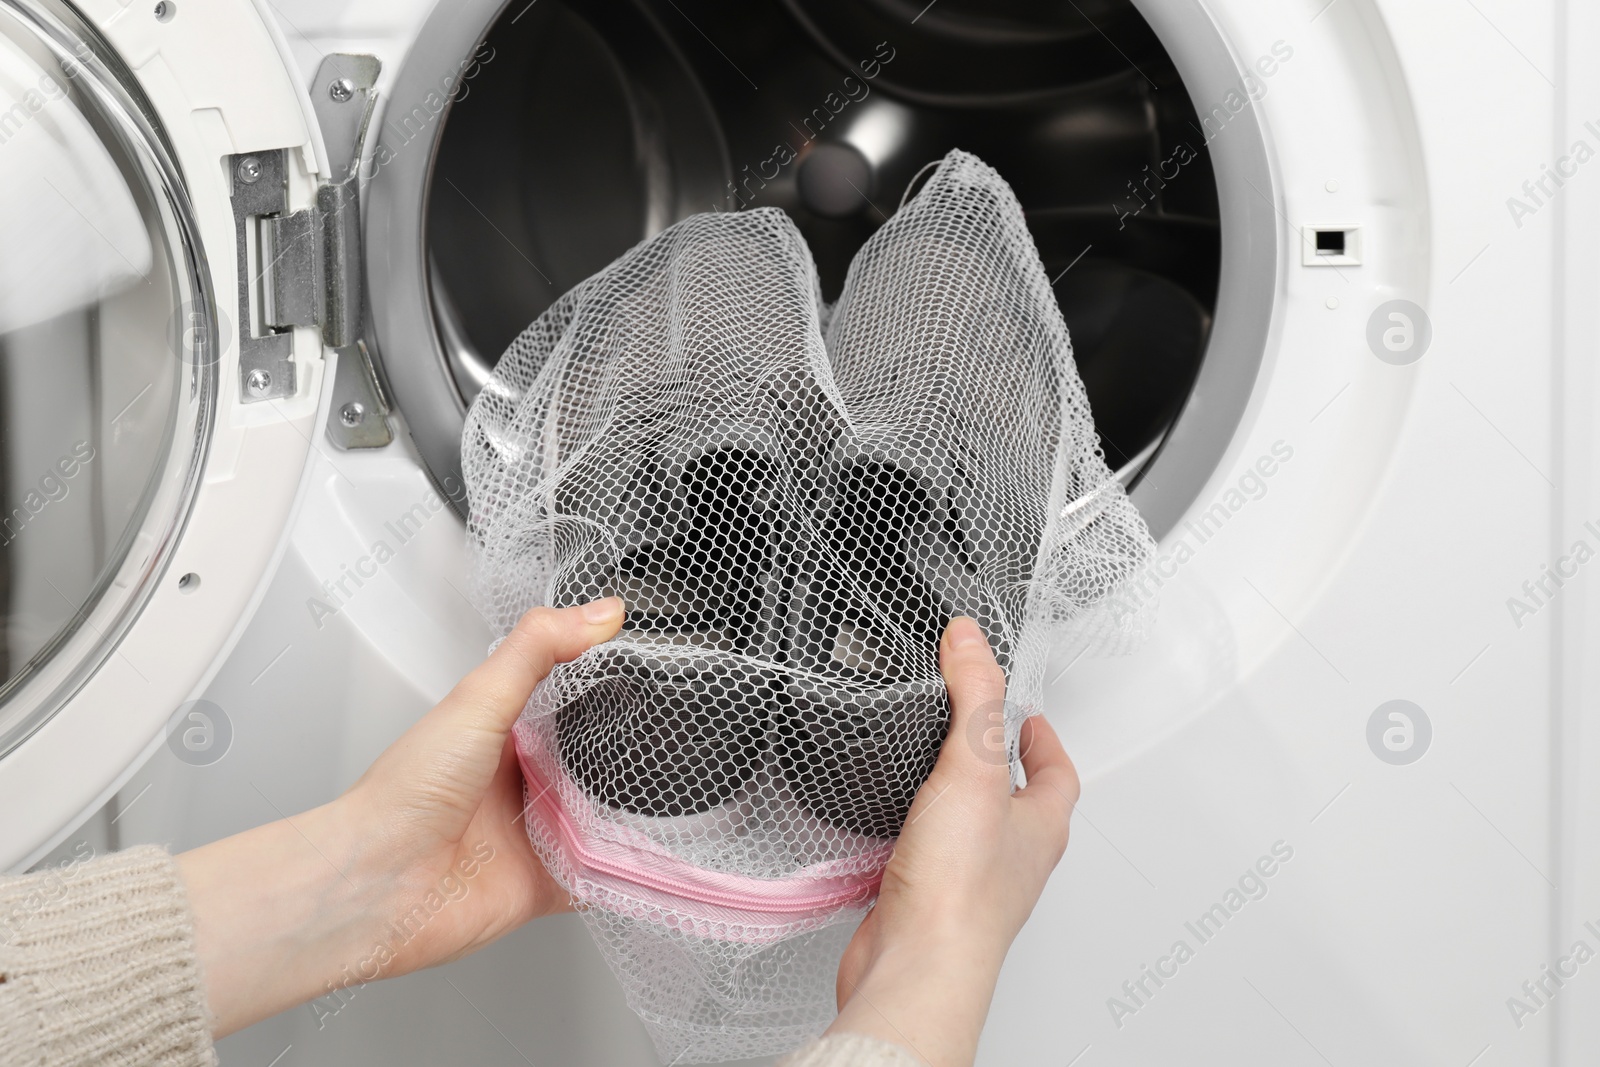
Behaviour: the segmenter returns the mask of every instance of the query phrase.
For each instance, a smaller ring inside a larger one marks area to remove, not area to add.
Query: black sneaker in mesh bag
[[[528,831],[540,858],[576,901],[665,1059],[687,1064],[783,1052],[821,1030],[833,1015],[837,957],[872,896],[915,792],[930,772],[949,721],[936,647],[949,617],[966,613],[981,624],[1009,678],[1008,736],[1039,703],[1046,652],[1062,641],[1113,649],[1137,635],[1141,620],[1110,606],[1112,590],[1146,562],[1154,545],[1102,458],[1066,328],[1013,193],[991,168],[958,150],[858,252],[837,305],[824,308],[810,254],[794,225],[777,209],[694,216],[649,239],[560,299],[513,344],[469,414],[463,442],[477,602],[502,635],[531,607],[621,595],[630,615],[619,637],[554,670],[536,691],[515,732],[528,787]]]

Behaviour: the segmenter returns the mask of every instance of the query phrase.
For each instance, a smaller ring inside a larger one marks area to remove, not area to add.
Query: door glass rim
[[[0,760],[10,754],[64,709],[122,644],[162,580],[191,515],[209,450],[218,390],[220,359],[205,363],[183,360],[175,415],[177,423],[165,458],[157,465],[144,508],[118,540],[118,552],[99,575],[91,593],[66,624],[21,671],[0,685]],[[207,308],[205,352],[220,352],[216,293],[184,174],[137,80],[95,28],[60,0],[0,0],[0,15],[49,50],[56,60],[76,67],[74,79],[118,138],[118,148],[138,165],[144,190],[159,218],[180,305]]]

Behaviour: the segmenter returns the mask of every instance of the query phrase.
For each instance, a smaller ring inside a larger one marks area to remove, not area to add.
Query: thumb
[[[444,699],[395,742],[367,771],[355,788],[377,797],[380,812],[408,811],[435,819],[435,832],[447,840],[456,840],[464,831],[503,762],[507,750],[506,737],[536,686],[558,662],[573,659],[594,645],[617,634],[625,615],[619,598],[609,599],[562,609],[538,608],[528,612],[488,659],[466,676]]]
[[[522,712],[535,686],[548,675],[556,663],[572,660],[594,645],[616,636],[624,619],[623,603],[615,596],[581,605],[558,609],[542,607],[529,611],[484,662],[463,678],[437,708],[436,715],[449,720],[453,729],[477,728],[503,736]]]
[[[948,689],[952,720],[935,770],[975,775],[982,780],[997,779],[1009,783],[1004,724],[1005,675],[996,661],[982,629],[970,618],[959,616],[950,621],[940,645],[940,667]]]

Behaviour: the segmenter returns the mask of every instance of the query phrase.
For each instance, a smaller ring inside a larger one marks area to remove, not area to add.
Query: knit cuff
[[[155,846],[143,846],[97,858],[83,858],[18,878],[0,879],[0,1063],[70,1067],[93,1064],[126,1067],[196,1067],[216,1063],[209,1031],[210,1021],[196,956],[193,920],[173,856]]]
[[[924,1067],[924,1062],[905,1048],[862,1035],[843,1033],[826,1036],[800,1049],[780,1062],[779,1067]]]

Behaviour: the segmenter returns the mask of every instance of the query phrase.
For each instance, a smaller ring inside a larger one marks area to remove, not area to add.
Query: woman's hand
[[[1066,848],[1070,818],[1080,790],[1076,771],[1051,727],[1039,716],[1025,722],[1020,740],[1027,787],[1012,794],[1001,726],[1006,681],[981,630],[971,619],[957,618],[948,626],[939,652],[952,708],[951,725],[934,770],[917,795],[884,876],[879,898],[843,955],[838,976],[839,1016],[828,1032],[860,1033],[905,1047],[936,1067],[971,1064],[1003,959]]]
[[[567,908],[567,897],[538,862],[522,826],[523,789],[510,731],[536,685],[553,667],[616,635],[623,621],[623,604],[612,597],[582,607],[530,611],[490,657],[390,747],[346,794],[327,805],[182,854],[178,860],[196,918],[197,946],[218,1037],[302,1002],[327,997],[330,1013],[340,1006],[339,994],[366,981],[394,976],[464,956],[533,918]]]

